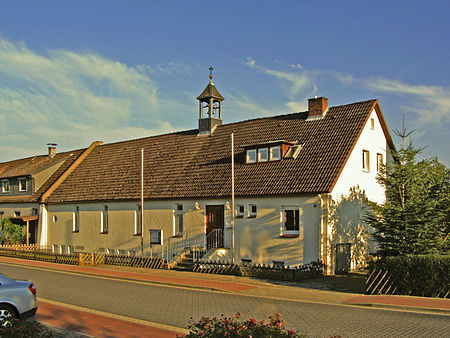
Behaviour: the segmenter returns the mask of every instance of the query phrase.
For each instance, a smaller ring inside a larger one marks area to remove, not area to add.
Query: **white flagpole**
[[[144,253],[144,203],[144,150],[142,147],[141,152],[141,254],[143,257]]]
[[[234,172],[234,134],[232,131],[231,136],[231,163],[232,191],[232,241],[232,262],[234,265],[235,261],[235,201]]]

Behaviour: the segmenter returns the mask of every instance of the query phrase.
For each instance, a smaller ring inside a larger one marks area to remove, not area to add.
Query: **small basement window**
[[[256,163],[256,149],[249,149],[251,150],[247,150],[246,159],[246,163]]]

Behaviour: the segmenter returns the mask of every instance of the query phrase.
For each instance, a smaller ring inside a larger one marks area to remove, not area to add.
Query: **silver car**
[[[36,297],[36,289],[33,283],[28,281],[11,280],[5,276],[0,274],[0,325],[3,326],[9,325],[15,318],[20,319],[24,319],[35,315],[38,305]]]

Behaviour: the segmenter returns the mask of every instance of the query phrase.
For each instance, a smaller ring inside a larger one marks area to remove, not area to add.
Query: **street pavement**
[[[242,277],[211,275],[161,270],[148,270],[132,268],[71,266],[0,257],[0,271],[35,280],[41,300],[37,319],[54,326],[60,326],[80,332],[76,325],[81,321],[88,335],[102,337],[107,336],[116,337],[137,335],[142,336],[142,332],[154,337],[173,336],[183,333],[190,318],[199,319],[202,315],[217,316],[223,314],[230,316],[238,312],[245,316],[262,319],[275,312],[282,313],[290,328],[294,327],[311,335],[328,336],[332,335],[385,337],[392,336],[449,336],[450,300],[396,296],[370,296],[283,285],[282,282],[264,281]],[[50,306],[61,306],[67,309],[67,304],[75,305],[75,314],[61,315],[62,309],[56,310]],[[68,318],[83,318],[82,312],[87,312],[92,320],[84,319],[67,324]],[[370,308],[370,307],[395,307],[395,311]],[[134,331],[125,325],[137,325]],[[110,332],[111,328],[118,328],[117,332]],[[50,322],[51,313],[56,314]],[[104,317],[114,321],[109,323]],[[161,332],[151,332],[151,328]],[[92,308],[98,312],[92,314]],[[120,331],[121,324],[125,329]]]

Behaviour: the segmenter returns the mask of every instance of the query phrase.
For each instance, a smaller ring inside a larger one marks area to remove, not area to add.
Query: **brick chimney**
[[[324,114],[327,111],[328,107],[328,99],[325,97],[317,97],[310,99],[308,99],[308,116],[320,116]]]
[[[56,148],[57,144],[55,143],[49,143],[47,144],[48,146],[48,158],[51,159],[55,156],[56,152]]]

